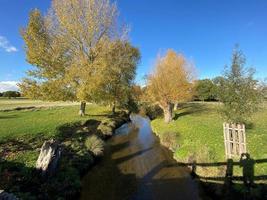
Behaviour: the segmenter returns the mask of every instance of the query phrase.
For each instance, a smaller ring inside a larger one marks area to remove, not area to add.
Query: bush
[[[157,105],[144,104],[142,105],[141,106],[139,110],[139,112],[141,115],[145,115],[147,116],[152,120],[158,117],[163,115],[163,112],[161,108]]]
[[[106,123],[101,123],[97,129],[100,133],[101,137],[105,137],[104,138],[108,136],[112,136],[113,134],[113,126],[112,128],[113,124],[112,126]]]
[[[93,153],[94,156],[99,156],[103,155],[104,151],[104,141],[102,139],[95,135],[92,135],[88,137],[85,141],[85,145],[87,149],[88,150]]]

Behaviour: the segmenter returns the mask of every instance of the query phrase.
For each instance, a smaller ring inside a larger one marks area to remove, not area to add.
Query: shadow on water
[[[167,149],[159,144],[158,138],[151,132],[150,125],[151,124],[141,118],[137,117],[133,123],[123,126],[114,137],[109,140],[104,158],[99,164],[93,167],[83,179],[83,187],[81,197],[82,200],[91,199],[101,200],[106,199],[118,200],[123,199],[137,200],[164,199],[200,199],[199,196],[203,199],[264,199],[266,194],[266,185],[259,183],[255,184],[254,181],[259,181],[266,180],[266,175],[260,176],[254,176],[254,168],[255,164],[266,163],[267,159],[253,160],[248,154],[244,155],[239,161],[228,160],[227,162],[207,163],[198,163],[193,161],[192,163],[177,163],[172,157],[172,153]],[[201,177],[196,174],[197,167],[223,167],[226,169],[225,176],[219,177]],[[233,176],[233,166],[243,167],[243,176]]]
[[[152,199],[198,199],[197,187],[195,183],[191,178],[189,174],[190,170],[183,166],[169,168],[169,165],[175,163],[172,157],[172,153],[167,149],[159,144],[158,138],[152,133],[149,120],[138,116],[132,118],[133,123],[122,126],[115,136],[110,139],[106,147],[104,158],[95,166],[90,170],[83,180],[83,185],[81,199],[93,199],[95,200],[110,199],[114,200],[129,199],[147,200]]]
[[[259,159],[255,160],[246,153],[239,161],[234,161],[230,159],[226,162],[206,163],[199,163],[195,162],[187,163],[177,163],[172,157],[172,153],[167,149],[159,144],[158,138],[151,131],[149,121],[136,117],[134,127],[131,123],[124,127],[123,131],[118,133],[108,141],[105,151],[105,156],[97,164],[93,166],[83,178],[82,185],[81,199],[92,199],[97,200],[108,199],[115,200],[128,199],[133,200],[168,199],[199,199],[199,192],[211,199],[267,199],[267,192],[266,185],[257,181],[267,181],[267,175],[257,176],[254,175],[254,166],[260,164],[267,163],[267,159]],[[55,199],[56,197],[64,199],[78,199],[73,197],[78,194],[76,189],[81,186],[77,182],[81,176],[85,174],[89,167],[93,164],[89,152],[81,151],[84,140],[90,133],[81,131],[77,133],[78,124],[67,124],[58,128],[59,133],[57,139],[61,141],[64,149],[57,176],[52,177],[45,181],[39,176],[35,169],[27,166],[17,161],[9,161],[0,158],[0,189],[17,194],[24,199]],[[40,147],[45,138],[41,135],[36,138],[33,138],[26,141],[10,141],[5,145],[12,147],[12,149],[0,152],[0,157],[4,158],[6,153],[17,151],[30,151]],[[220,177],[201,177],[196,174],[197,167],[219,167],[221,166],[225,167],[225,175]],[[100,122],[96,120],[89,120],[84,126],[97,128]],[[243,168],[243,176],[234,176],[233,169],[236,166]],[[199,191],[197,183],[202,182],[204,186]],[[190,172],[195,179],[191,179]],[[235,188],[240,187],[241,191]],[[129,129],[127,133],[127,126]]]

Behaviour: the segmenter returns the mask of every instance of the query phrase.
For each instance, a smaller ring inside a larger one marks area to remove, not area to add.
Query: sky
[[[256,78],[263,79],[267,76],[267,0],[117,0],[117,4],[120,12],[120,20],[130,25],[131,28],[130,37],[132,44],[140,49],[142,58],[137,70],[136,83],[143,84],[145,75],[151,72],[155,60],[159,52],[163,52],[170,48],[184,55],[196,65],[198,78],[212,78],[221,74],[225,65],[230,64],[231,54],[235,44],[238,44],[245,54],[247,58],[247,66],[256,68]],[[44,13],[46,13],[51,4],[51,0],[0,0],[0,91],[16,88],[16,83],[26,76],[25,72],[32,67],[26,60],[23,41],[19,33],[20,28],[25,27],[27,23],[30,10],[38,8]]]

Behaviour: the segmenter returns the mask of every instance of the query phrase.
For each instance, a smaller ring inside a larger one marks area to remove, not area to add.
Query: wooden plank
[[[242,129],[242,125],[239,124],[238,127],[239,125],[238,129],[239,139],[239,147],[240,151],[239,149],[239,154],[240,156],[243,152],[243,144],[242,140],[243,136],[242,133],[243,135],[242,131],[243,133]]]
[[[225,153],[226,159],[230,158],[229,157],[228,148],[228,130],[229,130],[226,122],[225,124],[224,122],[223,127],[224,135],[224,139]]]
[[[235,124],[230,125],[232,126],[232,130],[233,140],[233,155],[236,155],[237,153],[237,152],[236,149],[237,151],[236,147],[237,149],[236,142],[236,131]]]
[[[244,153],[247,153],[246,142],[246,136],[245,125],[243,125],[243,134],[244,138],[243,136],[244,140]]]

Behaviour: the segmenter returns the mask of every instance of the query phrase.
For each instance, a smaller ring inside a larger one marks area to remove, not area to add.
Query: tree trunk
[[[164,113],[164,119],[166,123],[168,123],[172,121],[173,109],[173,105],[170,103],[168,103],[166,107],[163,109]]]
[[[85,103],[85,101],[82,101],[80,107],[79,115],[82,116],[86,115],[85,114],[86,101]]]
[[[178,108],[179,104],[177,103],[175,103],[174,106],[174,111],[178,110]]]
[[[112,114],[114,115],[116,111],[116,106],[115,102],[112,106]]]

